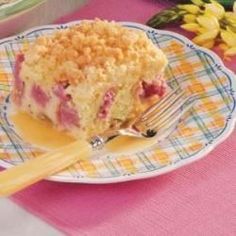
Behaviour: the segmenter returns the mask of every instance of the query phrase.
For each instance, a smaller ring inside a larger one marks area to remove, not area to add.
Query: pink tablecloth
[[[210,235],[220,235],[225,236],[236,235],[236,157],[236,132],[228,139],[202,160],[163,176],[146,180],[110,185],[93,185],[53,183],[44,181],[17,194],[12,199],[26,209],[48,222],[68,235],[94,235],[98,236],[127,235]],[[66,22],[72,20],[98,17],[117,20],[128,20],[144,23],[161,5],[158,1],[146,0],[119,1],[115,0],[94,0],[74,14],[60,19],[59,22]],[[233,61],[229,65],[233,70]]]

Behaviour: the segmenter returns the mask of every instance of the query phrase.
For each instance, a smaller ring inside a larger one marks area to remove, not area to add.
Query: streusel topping
[[[115,80],[119,73],[119,78],[125,77],[127,73],[131,75],[133,79],[138,80],[142,77],[152,80],[156,75],[160,73],[167,61],[164,55],[148,38],[145,33],[139,30],[129,29],[117,23],[99,20],[93,21],[84,21],[78,25],[72,26],[67,29],[60,30],[50,36],[44,36],[40,37],[31,45],[29,49],[24,52],[25,56],[24,66],[22,68],[22,75],[26,78],[31,78],[51,83],[48,81],[58,82],[62,82],[66,81],[71,84],[77,84],[86,79],[92,79],[96,77],[96,81],[106,81]]]

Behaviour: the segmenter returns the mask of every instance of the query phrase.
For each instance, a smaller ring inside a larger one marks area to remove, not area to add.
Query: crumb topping
[[[117,23],[99,20],[85,21],[79,24],[66,29],[60,30],[50,36],[44,36],[40,37],[24,52],[25,58],[22,68],[21,74],[24,79],[28,78],[46,83],[63,82],[67,82],[75,85],[85,80],[94,80],[103,82],[105,81],[126,79],[127,75],[134,80],[144,79],[146,78],[152,80],[158,74],[162,72],[167,62],[166,58],[160,49],[157,48],[148,38],[144,32],[124,27]]]

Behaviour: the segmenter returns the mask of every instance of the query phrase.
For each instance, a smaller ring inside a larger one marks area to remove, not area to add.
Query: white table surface
[[[52,227],[38,218],[27,212],[23,209],[8,199],[0,199],[0,235],[3,236],[58,236],[62,236],[63,234]]]

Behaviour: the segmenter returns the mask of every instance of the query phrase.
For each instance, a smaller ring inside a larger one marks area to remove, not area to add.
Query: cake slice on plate
[[[144,32],[122,26],[118,23],[98,20],[92,21],[83,21],[79,24],[56,32],[51,35],[39,37],[28,48],[17,55],[14,71],[14,86],[12,96],[12,101],[19,110],[41,119],[49,119],[56,128],[66,131],[75,137],[88,138],[112,128],[118,128],[130,121],[165,94],[166,84],[163,73],[167,63],[167,59],[161,50],[154,45]]]

